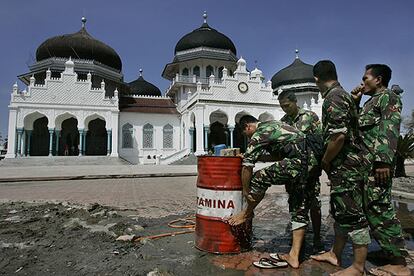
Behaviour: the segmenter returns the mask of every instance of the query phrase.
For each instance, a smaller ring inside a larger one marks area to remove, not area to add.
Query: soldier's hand
[[[384,184],[389,180],[390,176],[390,168],[388,167],[385,167],[381,168],[376,168],[375,171],[375,180],[377,184]]]
[[[355,101],[359,103],[359,101],[360,101],[363,94],[363,91],[364,89],[362,84],[354,88],[351,92],[351,94],[354,100]]]

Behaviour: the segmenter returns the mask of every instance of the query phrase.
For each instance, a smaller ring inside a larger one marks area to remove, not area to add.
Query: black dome
[[[130,90],[129,95],[154,96],[161,96],[161,91],[154,85],[144,80],[144,79],[141,75],[138,79],[129,83]]]
[[[274,75],[271,80],[272,82],[272,88],[274,89],[282,85],[286,85],[293,84],[309,82],[315,83],[313,75],[313,66],[309,64],[304,63],[297,57],[292,64],[281,70]]]
[[[36,52],[36,60],[39,61],[52,57],[60,57],[67,58],[71,57],[75,59],[83,59],[94,60],[121,71],[122,67],[122,62],[115,50],[102,42],[93,38],[86,30],[84,26],[83,26],[80,31],[72,34],[67,34],[50,38],[43,42],[38,48]]]
[[[210,27],[207,23],[203,23],[201,27],[187,34],[178,41],[175,48],[175,54],[176,52],[199,47],[203,46],[221,49],[230,50],[236,56],[236,49],[233,43],[228,37],[214,29]]]

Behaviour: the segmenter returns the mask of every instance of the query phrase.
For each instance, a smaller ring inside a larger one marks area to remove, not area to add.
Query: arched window
[[[193,69],[193,75],[197,75],[195,76],[200,77],[200,67],[199,66],[195,66]]]
[[[206,76],[207,78],[211,76],[212,75],[214,75],[214,70],[212,66],[210,65],[208,65],[206,69]]]
[[[153,148],[153,126],[150,124],[148,123],[144,125],[143,130],[143,148]]]
[[[182,71],[182,75],[188,76],[189,75],[189,71],[188,68],[184,68]]]
[[[223,71],[224,67],[219,67],[218,70],[218,78],[220,78],[220,80],[223,76]]]
[[[127,123],[122,128],[122,147],[125,148],[133,148],[133,140],[132,136],[133,132],[133,128],[131,124]]]
[[[169,124],[168,124],[163,127],[163,148],[173,148],[173,126],[172,126]]]

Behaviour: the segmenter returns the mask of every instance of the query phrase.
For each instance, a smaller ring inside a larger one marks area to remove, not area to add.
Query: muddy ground
[[[286,213],[277,211],[268,219],[255,220],[253,246],[253,250],[242,254],[217,256],[197,250],[194,246],[194,234],[187,234],[153,240],[145,238],[139,242],[125,241],[115,241],[118,236],[125,235],[146,236],[184,230],[168,228],[168,223],[178,218],[184,218],[186,214],[155,219],[136,217],[134,211],[116,209],[95,204],[87,206],[79,206],[67,203],[34,203],[11,202],[0,204],[0,275],[187,275],[322,275],[335,271],[334,267],[308,260],[302,266],[300,270],[287,269],[267,271],[260,270],[251,266],[251,262],[261,257],[266,252],[278,250],[284,252],[288,251],[290,238],[289,229],[286,225]],[[413,211],[408,209],[404,222],[407,230],[406,236],[412,251],[412,237],[414,224],[412,224]],[[332,229],[325,224],[322,230],[324,239],[332,241]],[[312,254],[312,244],[305,244],[305,258]],[[350,262],[351,250],[348,246],[344,254],[346,263]],[[306,239],[312,241],[312,233],[308,231]]]

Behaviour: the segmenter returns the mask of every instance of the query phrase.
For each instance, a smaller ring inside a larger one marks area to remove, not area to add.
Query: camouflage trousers
[[[367,245],[371,242],[369,232],[368,222],[364,210],[364,188],[369,174],[366,174],[351,170],[344,170],[334,170],[328,175],[331,182],[330,207],[331,214],[335,220],[335,229],[336,233],[344,236],[348,235],[354,244]]]
[[[307,205],[312,209],[320,209],[321,207],[321,202],[319,198],[320,194],[321,185],[319,179],[311,178],[308,180],[307,189],[304,191],[307,193],[306,198]]]
[[[372,235],[386,253],[392,257],[402,257],[402,251],[405,247],[402,232],[401,224],[396,215],[392,202],[391,191],[392,183],[391,179],[384,184],[376,184],[373,176],[369,176],[365,190],[366,198],[365,208],[366,212],[366,216],[368,220]]]
[[[255,173],[250,183],[250,194],[263,195],[271,185],[285,185],[289,197],[288,201],[289,205],[289,211],[291,216],[292,230],[298,229],[307,225],[309,221],[309,215],[308,217],[309,208],[306,203],[306,196],[305,194],[306,186],[301,179],[305,173],[300,159],[296,158],[286,158],[276,162],[270,166],[260,170]]]

